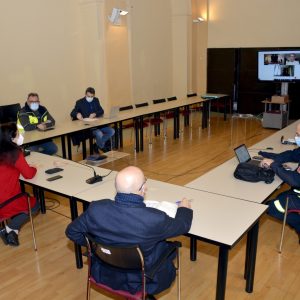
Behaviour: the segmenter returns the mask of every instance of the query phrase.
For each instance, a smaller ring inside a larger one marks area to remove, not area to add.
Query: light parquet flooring
[[[65,237],[64,230],[70,222],[68,200],[51,194],[47,194],[47,206],[54,208],[43,215],[39,214],[35,219],[35,223],[38,247],[38,253],[34,252],[32,244],[30,226],[26,223],[20,234],[20,247],[14,248],[0,244],[0,299],[6,300],[33,299],[85,299],[86,279],[87,264],[80,270],[76,269],[73,247],[72,243]],[[145,151],[141,153],[134,153],[130,129],[125,132],[125,145],[121,151],[131,153],[128,157],[104,165],[104,167],[119,170],[129,165],[139,166],[144,172],[146,177],[176,184],[183,185],[205,173],[233,156],[233,148],[242,143],[246,143],[248,147],[273,133],[275,131],[263,129],[258,121],[252,120],[234,120],[232,131],[230,119],[224,122],[221,115],[214,114],[211,121],[211,128],[203,130],[199,127],[200,122],[194,115],[192,128],[184,128],[178,140],[172,140],[172,126],[168,126],[168,138],[156,137],[152,139],[153,144],[148,146],[147,137],[145,132]],[[254,292],[250,294],[245,293],[245,282],[243,276],[245,253],[245,237],[230,252],[229,257],[226,299],[256,299],[277,300],[300,299],[300,255],[299,246],[296,234],[288,228],[286,229],[283,253],[279,256],[277,249],[281,227],[280,223],[265,216],[261,220],[258,246]],[[181,264],[182,270],[182,300],[214,299],[216,286],[218,247],[198,241],[198,260],[194,262],[189,261],[189,240],[184,237],[179,237],[183,243]],[[162,294],[158,295],[158,299],[167,300],[176,299],[176,289],[174,285],[170,290]],[[113,299],[92,289],[91,299]],[[74,157],[80,161],[80,153]],[[216,184],[222,179],[216,177]],[[185,195],[178,195],[179,199]]]

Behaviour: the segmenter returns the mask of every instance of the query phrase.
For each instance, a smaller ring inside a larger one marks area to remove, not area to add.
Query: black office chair
[[[85,238],[86,238],[88,250],[88,269],[87,290],[86,299],[90,300],[90,289],[92,284],[103,290],[115,295],[122,296],[126,299],[139,300],[145,300],[146,294],[146,282],[152,279],[157,271],[169,256],[176,252],[177,256],[177,262],[176,266],[177,274],[177,291],[178,299],[180,300],[180,262],[179,249],[181,246],[181,242],[169,242],[172,246],[167,252],[163,254],[157,262],[150,270],[145,271],[144,260],[142,252],[138,245],[128,246],[110,246],[98,242],[91,235],[87,234]],[[93,254],[105,264],[121,270],[125,273],[125,270],[136,271],[141,271],[141,280],[142,288],[134,295],[124,290],[115,290],[105,284],[97,283],[91,274],[91,266],[92,262],[91,257]]]
[[[17,104],[13,104],[0,106],[0,123],[2,124],[12,122],[17,122],[17,117],[18,113],[21,109],[21,107],[19,103],[15,103]]]
[[[30,198],[30,197],[28,193],[24,192],[25,193],[20,193],[1,203],[0,206],[0,212],[1,214],[1,209],[12,202],[17,200],[21,197],[25,196],[27,199],[28,209],[23,213],[29,214],[31,226],[33,240],[34,246],[34,250],[37,251],[37,247],[36,243],[34,225],[31,211]],[[10,218],[1,217],[0,215],[0,223],[5,223],[6,220]]]

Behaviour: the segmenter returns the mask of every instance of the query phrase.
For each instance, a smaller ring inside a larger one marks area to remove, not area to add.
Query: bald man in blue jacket
[[[84,234],[87,233],[94,235],[98,241],[111,245],[139,245],[144,255],[146,270],[152,267],[161,255],[168,249],[169,245],[165,239],[173,237],[187,233],[191,226],[193,214],[188,200],[183,199],[178,208],[175,218],[171,218],[165,213],[159,210],[145,206],[144,201],[144,197],[146,189],[146,180],[142,171],[138,168],[131,166],[122,170],[117,174],[115,184],[117,192],[114,200],[106,199],[92,202],[86,211],[69,225],[66,230],[66,235],[73,241],[81,245],[86,245]],[[91,272],[96,281],[107,285],[114,289],[122,289],[134,294],[141,289],[141,285],[140,274],[132,272],[130,273],[118,272],[104,265],[98,260],[94,259]],[[147,294],[156,294],[170,287],[176,275],[176,271],[173,262],[174,257],[170,257],[160,268],[152,280],[147,283],[146,288]]]

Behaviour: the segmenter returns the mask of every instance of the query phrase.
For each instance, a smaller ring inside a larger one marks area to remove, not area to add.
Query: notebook
[[[171,202],[165,201],[160,202],[160,201],[149,200],[145,200],[144,202],[147,208],[148,207],[154,208],[164,212],[169,216],[172,218],[175,218],[177,212],[177,208],[178,208],[177,204]]]
[[[119,106],[112,106],[110,110],[109,114],[104,114],[103,118],[104,117],[105,118],[113,118],[117,117],[117,116],[119,112]]]
[[[260,166],[261,159],[251,159],[251,157],[247,148],[245,144],[243,144],[234,149],[235,154],[239,162],[240,163],[245,162],[259,166]]]

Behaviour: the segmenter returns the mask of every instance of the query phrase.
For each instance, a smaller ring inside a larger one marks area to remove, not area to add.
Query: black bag
[[[234,172],[234,177],[238,179],[250,182],[256,182],[263,181],[268,184],[273,183],[275,174],[273,170],[269,169],[262,168],[256,165],[253,165],[249,163],[239,163]]]

